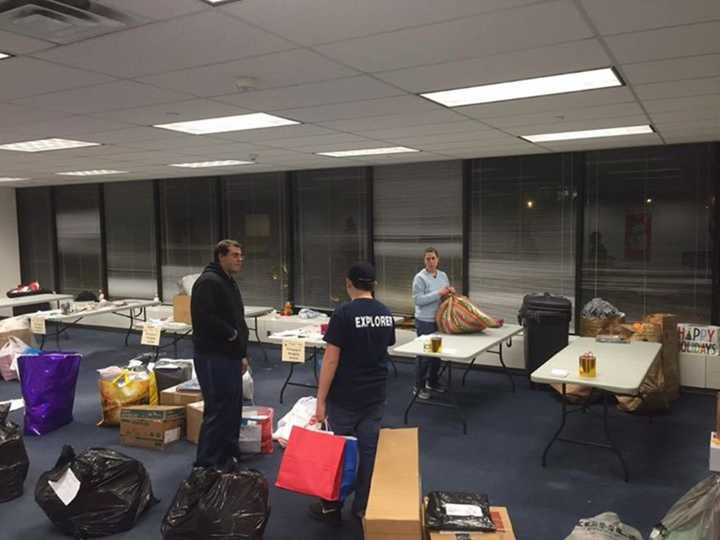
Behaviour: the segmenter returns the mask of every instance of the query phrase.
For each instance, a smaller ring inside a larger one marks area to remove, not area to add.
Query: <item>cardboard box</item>
[[[198,444],[201,426],[203,421],[204,405],[204,401],[198,401],[200,402],[191,403],[186,406],[186,438],[190,443]]]
[[[463,536],[462,534],[451,532],[429,532],[429,540],[456,540],[459,538],[465,540],[516,540],[508,512],[506,507],[498,507],[490,506],[491,518],[497,529],[496,533],[477,532],[479,533],[467,533]]]
[[[123,445],[155,449],[163,449],[168,445],[182,438],[184,434],[185,422],[185,408],[178,406],[165,406],[137,405],[139,406],[122,407],[120,421],[120,437]]]
[[[376,459],[372,479],[369,501],[363,521],[365,540],[419,540],[423,538],[421,487],[418,432],[417,428],[405,428],[403,429],[382,429],[380,433]]]
[[[192,324],[191,315],[191,297],[188,295],[176,295],[173,299],[173,320],[176,322],[180,322],[188,324]]]
[[[176,385],[160,392],[160,404],[162,405],[183,406],[203,400],[202,392],[178,391]]]
[[[715,472],[720,472],[720,432],[712,432],[710,439],[710,447],[709,470]]]

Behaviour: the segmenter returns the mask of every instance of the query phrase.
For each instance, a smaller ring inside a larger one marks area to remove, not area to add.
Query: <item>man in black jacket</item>
[[[214,250],[214,261],[208,264],[192,288],[191,307],[193,326],[194,364],[204,400],[204,411],[197,452],[196,466],[221,466],[229,459],[240,455],[238,443],[242,412],[242,360],[246,356],[249,332],[245,321],[243,300],[239,288],[232,275],[241,272],[243,259],[241,246],[234,240],[223,240],[217,244]]]

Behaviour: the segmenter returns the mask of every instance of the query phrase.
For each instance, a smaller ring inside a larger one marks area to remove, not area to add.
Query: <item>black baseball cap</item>
[[[353,283],[371,284],[375,282],[376,278],[375,270],[373,266],[366,262],[361,262],[353,265],[349,270],[347,276],[349,280]]]

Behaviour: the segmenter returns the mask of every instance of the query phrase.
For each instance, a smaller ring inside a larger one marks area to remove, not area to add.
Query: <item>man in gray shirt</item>
[[[455,289],[450,286],[446,273],[438,269],[439,257],[438,250],[429,246],[424,253],[425,268],[416,274],[413,281],[413,297],[415,305],[416,332],[418,336],[430,334],[437,332],[436,315],[442,300],[450,294],[455,293]],[[417,369],[415,391],[419,399],[430,399],[430,391],[442,392],[446,390],[439,384],[438,377],[440,362],[438,358],[419,356]]]

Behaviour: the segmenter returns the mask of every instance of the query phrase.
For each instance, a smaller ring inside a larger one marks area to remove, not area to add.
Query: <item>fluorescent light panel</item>
[[[28,152],[35,152],[50,151],[83,147],[99,146],[100,143],[72,140],[57,138],[45,139],[12,143],[0,145],[0,149],[6,150]]]
[[[608,137],[647,134],[654,133],[653,128],[649,125],[637,125],[632,126],[609,128],[566,132],[550,133],[522,136],[521,138],[534,143],[570,140]]]
[[[201,120],[180,122],[165,124],[154,125],[154,127],[198,135],[216,133],[274,127],[299,124],[299,122],[276,116],[264,113],[253,113],[248,114],[211,118]]]
[[[0,52],[0,60],[6,59],[12,57],[13,55],[4,52]]]
[[[381,147],[375,148],[340,151],[320,152],[315,154],[318,155],[333,157],[352,157],[363,156],[382,155],[404,153],[419,152],[419,150],[411,148],[399,146],[400,147]]]
[[[29,178],[23,178],[5,177],[0,177],[0,182],[12,182],[29,180]]]
[[[255,163],[251,161],[229,160],[221,160],[219,161],[193,162],[187,163],[183,163],[171,164],[168,166],[178,167],[197,168],[220,167],[238,165],[250,165]]]
[[[76,171],[60,172],[55,174],[66,176],[95,176],[117,174],[123,174],[129,171],[111,170],[87,170],[85,171]]]
[[[487,103],[574,92],[603,88],[622,86],[622,82],[612,68],[601,68],[592,70],[507,82],[419,94],[424,97],[448,107],[456,107],[475,104]]]

